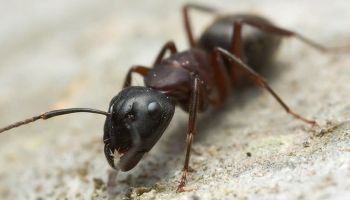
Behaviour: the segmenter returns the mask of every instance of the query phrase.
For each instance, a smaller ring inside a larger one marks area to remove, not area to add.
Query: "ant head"
[[[120,93],[111,100],[109,111],[112,114],[106,120],[104,130],[105,154],[110,165],[114,168],[119,168],[123,171],[127,171],[133,168],[140,161],[144,154],[150,150],[158,140],[165,130],[173,117],[175,105],[174,101],[169,97],[161,93],[161,92],[144,87],[128,87],[120,92]],[[121,155],[119,163],[116,163],[116,151]]]

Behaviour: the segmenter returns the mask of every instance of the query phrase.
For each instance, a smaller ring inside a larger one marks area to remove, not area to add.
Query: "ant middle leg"
[[[264,78],[260,75],[238,58],[234,55],[232,54],[228,51],[222,48],[219,47],[215,48],[213,52],[214,56],[220,57],[221,56],[226,59],[232,64],[237,64],[234,66],[238,66],[250,74],[255,81],[258,86],[263,88],[267,90],[277,101],[285,110],[286,112],[296,118],[314,126],[316,125],[317,127],[317,122],[313,120],[308,119],[300,115],[289,108],[289,107],[277,94],[269,85]]]
[[[237,58],[242,59],[242,23],[238,22],[234,22],[233,27],[231,43],[230,52],[237,57]],[[237,74],[240,73],[236,70],[238,69],[237,63],[232,63],[231,71],[230,71],[232,82],[234,85],[238,85],[239,84],[239,80],[238,80],[240,76]]]
[[[217,94],[214,98],[209,96],[209,100],[213,103],[212,104],[217,106],[223,104],[223,103],[228,95],[229,96],[232,92],[232,82],[229,75],[227,68],[225,66],[221,57],[216,56],[213,54],[211,54],[211,64],[213,71],[214,78]]]

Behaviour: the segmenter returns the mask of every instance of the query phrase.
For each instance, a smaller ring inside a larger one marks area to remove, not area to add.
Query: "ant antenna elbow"
[[[58,116],[68,114],[79,112],[86,112],[91,113],[100,114],[104,115],[108,117],[112,114],[104,111],[88,108],[68,108],[70,109],[65,109],[55,110],[49,111],[37,116],[36,116],[20,121],[14,123],[2,128],[0,128],[0,133],[4,132],[17,127],[33,122],[40,119],[46,120],[47,119]]]

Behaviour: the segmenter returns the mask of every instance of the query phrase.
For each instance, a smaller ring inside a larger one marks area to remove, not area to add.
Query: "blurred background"
[[[212,119],[209,114],[202,116],[198,136],[195,141],[191,165],[195,170],[189,177],[188,186],[195,191],[179,194],[175,194],[184,159],[184,146],[187,115],[178,109],[169,128],[157,145],[137,168],[127,173],[112,173],[103,155],[102,131],[104,116],[81,114],[65,116],[21,127],[0,135],[0,199],[143,199],[230,199],[234,197],[244,199],[256,199],[262,197],[269,199],[342,199],[350,192],[349,130],[346,122],[341,130],[335,131],[332,138],[313,136],[315,130],[287,115],[268,94],[253,89],[236,96],[215,115],[217,119]],[[135,64],[150,65],[161,47],[167,40],[174,40],[180,51],[188,48],[182,22],[181,8],[187,1],[167,1],[155,0],[145,1],[97,0],[28,1],[1,1],[0,16],[0,127],[8,124],[49,110],[70,107],[89,107],[106,110],[111,98],[121,90],[122,82],[129,67]],[[348,54],[330,55],[319,53],[295,40],[285,40],[277,58],[278,67],[274,67],[276,77],[268,77],[273,87],[291,107],[305,116],[316,119],[324,127],[345,122],[350,118],[349,90],[350,68]],[[350,44],[350,3],[345,0],[322,1],[318,0],[301,1],[253,0],[216,0],[212,1],[191,1],[215,7],[226,13],[251,13],[264,16],[280,26],[294,30],[325,45],[332,46]],[[214,17],[193,12],[193,24],[197,37]],[[142,85],[142,79],[137,79],[133,85]],[[247,158],[246,152],[252,152],[252,158]]]

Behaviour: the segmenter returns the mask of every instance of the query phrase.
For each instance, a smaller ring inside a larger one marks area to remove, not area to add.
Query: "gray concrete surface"
[[[184,146],[187,115],[178,109],[169,128],[155,147],[134,170],[124,173],[111,171],[103,156],[102,129],[104,120],[101,116],[78,114],[29,125],[0,135],[0,199],[315,199],[349,199],[350,193],[350,85],[350,63],[349,54],[329,55],[316,52],[294,39],[284,41],[276,62],[268,79],[273,87],[292,108],[303,115],[316,120],[321,124],[321,128],[313,128],[287,115],[267,93],[256,89],[247,90],[232,97],[222,109],[201,115],[199,125],[199,133],[195,139],[191,161],[192,172],[189,177],[187,188],[193,191],[175,194],[184,159]],[[92,1],[32,1],[28,2],[18,1],[1,1],[0,28],[0,126],[52,109],[70,107],[89,107],[106,109],[111,98],[120,91],[123,78],[129,67],[134,64],[150,65],[161,46],[169,39],[173,39],[181,50],[187,48],[179,11],[185,1]],[[258,0],[240,1],[217,0],[204,2],[228,12],[246,12],[260,14],[287,28],[293,29],[324,44],[331,46],[350,44],[350,3],[344,0],[324,1],[296,1]],[[201,31],[210,18],[195,14],[194,21],[198,24],[196,33]],[[134,84],[140,86],[143,82],[139,79]]]

